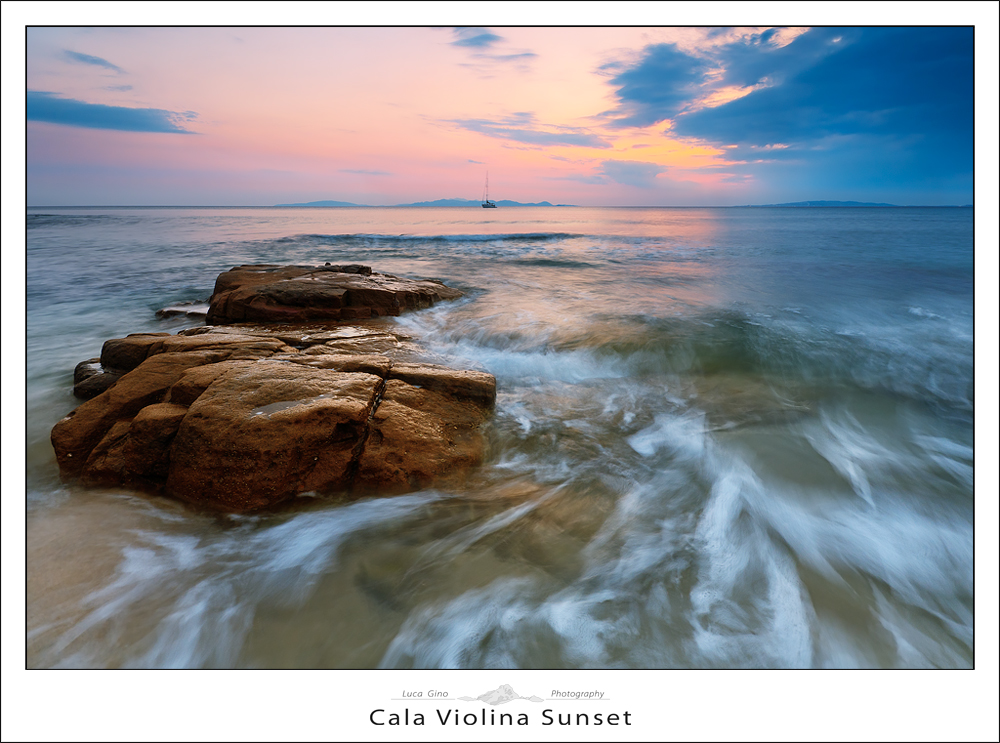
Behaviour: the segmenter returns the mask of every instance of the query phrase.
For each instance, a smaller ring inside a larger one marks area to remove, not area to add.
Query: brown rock
[[[84,400],[90,399],[105,391],[120,378],[122,373],[104,370],[100,362],[100,358],[92,358],[78,364],[74,371],[74,386],[73,390],[74,396]]]
[[[479,427],[486,418],[487,408],[473,402],[458,400],[433,390],[416,388],[400,380],[389,380],[386,384],[381,403],[372,417],[370,433],[358,463],[355,485],[360,492],[400,493],[438,483],[446,484],[460,480],[470,469],[481,464],[484,450],[484,441]]]
[[[238,322],[304,322],[327,319],[348,320],[399,314],[404,310],[428,307],[439,300],[459,298],[463,293],[434,280],[413,280],[372,272],[370,268],[358,266],[295,266],[246,265],[234,268],[218,277],[206,321],[210,324]]]
[[[279,339],[223,333],[209,333],[193,336],[182,336],[178,335],[155,339],[149,347],[148,356],[163,353],[169,353],[199,351],[221,351],[230,359],[252,359],[265,358],[277,352],[286,352],[295,350]]]
[[[276,355],[274,358],[288,361],[316,368],[347,372],[360,372],[375,375],[385,379],[393,365],[393,361],[387,357],[375,354],[364,354],[358,355],[334,353],[310,353],[312,348],[300,354],[288,354]]]
[[[167,491],[186,499],[235,511],[252,510],[282,502],[302,492],[345,488],[349,483],[355,449],[363,443],[368,419],[383,381],[374,375],[317,370],[286,362],[269,360],[242,364],[222,375],[192,404],[182,422],[171,451]]]
[[[165,402],[188,406],[192,403],[222,374],[238,366],[242,366],[241,361],[222,361],[188,369],[169,389],[164,399]]]
[[[55,426],[51,437],[62,472],[91,484],[121,484],[161,491],[197,504],[229,511],[249,511],[272,506],[305,492],[397,493],[430,485],[456,483],[482,461],[485,443],[480,428],[495,401],[495,381],[489,374],[395,361],[380,355],[281,353],[267,359],[235,359],[237,343],[218,348],[194,346],[189,350],[154,353],[105,392],[84,403]],[[247,349],[256,350],[260,337],[246,335]],[[167,341],[164,348],[179,347]]]
[[[163,319],[181,316],[186,316],[203,318],[207,315],[208,305],[200,303],[184,303],[162,308],[156,311],[156,316]]]
[[[493,375],[475,371],[457,370],[431,364],[419,364],[397,363],[391,367],[390,378],[402,380],[410,385],[437,391],[452,397],[476,401],[481,404],[491,406],[496,400],[496,381]]]
[[[168,474],[170,458],[170,446],[188,410],[186,406],[167,402],[147,406],[140,411],[130,423],[127,440],[122,453],[124,479],[130,483],[139,483],[148,482],[156,484],[165,480]]]
[[[81,362],[74,368],[74,385],[78,384],[95,375],[102,373],[102,369],[99,356]]]
[[[106,341],[102,349],[100,360],[102,367],[123,372],[129,371],[137,367],[149,354],[150,346],[160,338],[169,335],[168,333],[144,333],[140,334],[133,334],[121,339],[114,339]]]
[[[220,351],[209,351],[161,354],[150,358],[122,377],[106,391],[82,404],[56,424],[52,432],[51,439],[61,471],[71,475],[80,474],[86,465],[88,456],[119,419],[131,420],[142,408],[161,401],[169,389],[188,368],[219,360]]]
[[[131,422],[128,418],[114,422],[101,440],[92,450],[86,460],[83,479],[87,484],[96,485],[111,485],[122,482],[124,471],[124,450],[128,441],[127,437]]]
[[[462,294],[433,281],[411,281],[373,272],[365,266],[243,266],[219,276],[209,320],[223,323],[251,319],[290,319],[291,325],[231,325],[192,328],[176,334],[143,333],[105,342],[100,358],[81,363],[75,373],[75,386],[92,397],[56,424],[50,436],[62,474],[93,484],[120,484],[163,492],[200,505],[230,511],[248,511],[273,506],[305,492],[396,493],[433,484],[456,482],[482,461],[485,443],[480,429],[495,401],[496,383],[491,375],[403,361],[419,357],[411,341],[381,328],[332,325],[329,319],[394,314]]]

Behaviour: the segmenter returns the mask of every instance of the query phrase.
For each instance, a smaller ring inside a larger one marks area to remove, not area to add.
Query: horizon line
[[[180,204],[142,204],[136,205],[114,204],[104,204],[26,205],[25,209],[93,209],[108,208],[123,209],[168,208],[211,209],[241,208],[289,209],[296,208],[323,209],[343,209],[362,208],[366,209],[389,208],[470,208],[479,201],[469,205],[435,206],[427,206],[411,204],[396,204],[378,205],[356,204],[339,206],[331,205],[285,204],[281,205],[269,204],[190,205]],[[787,202],[779,204],[696,205],[651,205],[647,204],[621,205],[601,205],[555,204],[544,206],[529,204],[507,207],[511,208],[624,208],[673,208],[677,209],[692,208],[757,208],[780,207],[809,208],[890,208],[974,208],[974,204],[879,204],[851,203],[819,205],[811,205],[798,202]]]

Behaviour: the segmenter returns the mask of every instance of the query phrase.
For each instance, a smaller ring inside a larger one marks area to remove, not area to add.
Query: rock
[[[65,474],[76,475],[84,473],[89,455],[119,420],[130,420],[144,407],[162,401],[167,392],[188,368],[221,360],[220,352],[202,351],[198,352],[160,354],[145,361],[122,377],[106,391],[85,402],[61,420],[54,426],[51,437],[60,469]]]
[[[210,305],[203,303],[182,303],[162,308],[156,311],[156,317],[163,319],[181,316],[204,318],[207,314]]]
[[[222,361],[188,369],[170,388],[163,401],[188,406],[194,402],[217,378],[227,371],[240,365],[240,361]]]
[[[350,484],[356,451],[364,442],[368,420],[383,382],[374,375],[314,369],[282,361],[267,360],[255,363],[245,362],[218,377],[188,409],[170,451],[170,466],[166,484],[168,491],[188,500],[236,511],[253,510],[282,502],[301,492],[343,490]]]
[[[102,373],[102,369],[99,356],[81,362],[74,368],[74,385],[79,384],[89,378]]]
[[[137,367],[147,356],[151,345],[158,339],[164,336],[169,336],[169,333],[141,333],[129,335],[125,338],[106,341],[103,345],[100,360],[102,367],[118,370],[123,373]]]
[[[433,280],[412,280],[374,272],[366,266],[327,266],[303,266],[247,265],[236,267],[218,277],[206,320],[210,324],[224,324],[238,322],[280,322],[291,323],[321,320],[350,320],[400,314],[404,310],[423,308],[443,299],[456,299],[464,293]]]
[[[386,381],[381,403],[372,415],[368,440],[358,459],[355,487],[365,492],[400,493],[429,486],[437,482],[460,480],[463,475],[482,462],[484,443],[478,428],[485,421],[487,406],[477,401],[462,400],[440,392],[418,388],[396,379]]]
[[[84,400],[88,400],[105,391],[120,378],[121,374],[113,371],[105,371],[100,362],[100,358],[96,357],[79,363],[74,371],[74,386],[73,390],[74,396]]]
[[[390,332],[356,327],[280,329],[230,326],[223,332],[216,328],[194,329],[177,334],[140,334],[105,342],[100,364],[122,370],[117,382],[70,413],[53,428],[52,441],[62,474],[93,484],[119,484],[161,492],[213,509],[242,513],[274,506],[303,493],[389,494],[460,481],[484,457],[485,441],[480,429],[496,399],[495,379],[489,374],[391,358],[405,344]],[[98,362],[91,358],[82,374],[89,374]]]
[[[474,401],[484,404],[491,404],[495,400],[496,388],[495,378],[490,374],[474,371],[458,371],[442,366],[430,364],[417,364],[397,363],[391,367],[390,378],[401,380],[414,387],[425,388],[440,392],[447,396]]]
[[[362,372],[386,378],[393,365],[393,361],[385,356],[373,354],[360,354],[356,355],[325,352],[321,353],[309,353],[314,349],[309,349],[300,354],[275,356],[281,359],[320,369],[329,369],[346,372]]]
[[[166,479],[169,472],[170,446],[188,410],[187,406],[169,402],[145,406],[132,420],[129,427],[127,440],[122,453],[122,471],[125,482],[129,484],[155,484]]]

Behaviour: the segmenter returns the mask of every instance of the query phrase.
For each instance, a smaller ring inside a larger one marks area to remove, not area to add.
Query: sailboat
[[[489,200],[488,193],[488,174],[487,172],[483,198],[482,205],[483,208],[497,208],[497,204]]]

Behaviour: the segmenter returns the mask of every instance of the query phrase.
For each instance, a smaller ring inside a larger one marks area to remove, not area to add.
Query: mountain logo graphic
[[[494,690],[486,692],[474,698],[466,696],[458,697],[459,700],[466,701],[480,701],[494,706],[520,699],[533,702],[541,702],[545,700],[533,695],[529,697],[519,696],[510,685],[504,684]]]

